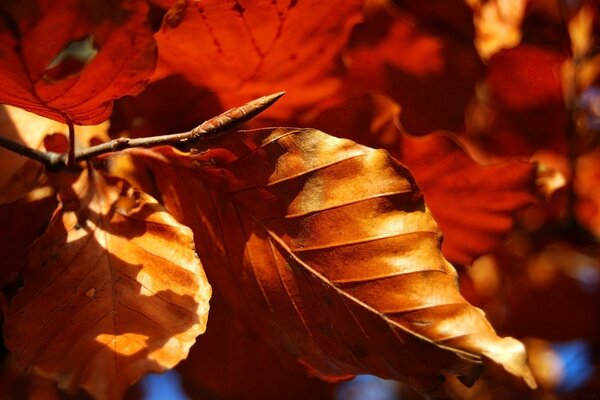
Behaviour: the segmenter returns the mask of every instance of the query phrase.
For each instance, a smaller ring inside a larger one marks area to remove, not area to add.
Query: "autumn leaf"
[[[513,338],[498,338],[481,312],[467,303],[458,291],[456,271],[443,257],[440,250],[441,235],[409,171],[382,151],[374,150],[310,129],[275,128],[255,131],[244,131],[206,144],[211,150],[196,155],[180,153],[169,147],[131,152],[145,159],[151,168],[167,209],[194,229],[197,246],[212,282],[235,309],[244,311],[269,341],[286,349],[324,376],[342,376],[368,373],[409,382],[422,392],[439,394],[441,373],[460,375],[467,384],[475,379],[484,360],[493,360],[535,387],[526,363],[523,346]]]
[[[415,178],[426,195],[426,201],[446,238],[442,248],[445,256],[454,262],[464,264],[470,264],[478,257],[494,249],[514,226],[517,212],[526,206],[533,203],[541,197],[536,185],[537,171],[535,163],[512,161],[483,166],[476,163],[458,144],[448,137],[438,133],[421,139],[404,137],[402,141],[401,160],[413,171]]]
[[[57,134],[62,137],[63,142],[68,146],[66,138],[69,129],[66,124],[28,112],[16,107],[1,105],[0,110],[0,132],[3,137],[35,149],[57,152],[66,152],[68,147],[58,149],[49,147],[46,141],[52,135]],[[46,177],[42,175],[43,169],[39,162],[20,156],[10,151],[0,148],[0,204],[12,202],[25,195],[45,181]],[[108,121],[98,125],[90,126],[75,126],[74,131],[76,136],[75,147],[79,148],[87,146],[94,140],[108,140]]]
[[[10,292],[18,287],[22,267],[26,264],[29,247],[36,238],[43,234],[49,223],[53,212],[57,205],[55,191],[49,186],[41,186],[34,189],[24,196],[8,204],[0,204],[0,218],[2,225],[0,232],[0,253],[2,257],[0,261],[0,287],[4,293],[10,296]]]
[[[243,1],[239,0],[215,1],[189,1],[178,2],[167,13],[161,30],[155,35],[159,48],[159,63],[154,80],[178,72],[195,85],[208,88],[218,94],[221,104],[226,109],[274,91],[285,90],[288,94],[278,107],[266,112],[269,116],[284,119],[332,94],[340,86],[339,65],[340,53],[348,38],[351,29],[361,18],[361,1],[276,0]]]
[[[122,98],[115,106],[111,119],[111,131],[116,133],[127,131],[129,137],[144,137],[164,134],[168,132],[184,132],[197,126],[199,121],[207,120],[225,111],[219,103],[218,97],[207,89],[195,86],[180,75],[173,75],[166,78],[150,83],[139,96]]]
[[[191,231],[177,222],[151,197],[130,187],[123,181],[104,176],[98,171],[88,168],[73,186],[62,193],[61,203],[44,235],[32,246],[23,275],[24,285],[5,308],[4,335],[6,345],[20,364],[31,366],[41,375],[57,380],[62,388],[72,391],[82,386],[96,398],[120,398],[127,387],[149,371],[161,371],[171,368],[186,356],[195,339],[205,328],[211,290],[194,250]]]
[[[156,61],[156,52],[151,30],[146,19],[148,6],[144,0],[119,0],[108,2],[98,0],[82,3],[77,0],[62,1],[58,3],[38,0],[29,2],[5,2],[0,9],[0,78],[3,83],[0,93],[0,102],[10,104],[58,121],[86,125],[98,124],[110,116],[114,100],[125,95],[134,95],[142,90],[154,69]]]
[[[319,399],[324,400],[333,398],[333,386],[314,378],[308,377],[304,368],[288,354],[277,353],[259,336],[229,307],[215,293],[211,299],[211,314],[209,327],[206,333],[200,337],[192,348],[189,357],[177,366],[177,371],[182,375],[182,384],[192,398],[198,398],[199,394],[207,393],[206,398],[233,399]]]
[[[554,49],[537,45],[523,44],[513,49],[501,51],[491,58],[484,78],[467,116],[467,138],[492,155],[522,155],[529,156],[538,149],[550,149],[564,153],[566,146],[564,100],[561,85],[561,67],[565,59],[565,55]]]
[[[440,129],[456,131],[463,129],[465,109],[472,96],[476,82],[483,72],[483,66],[469,36],[453,28],[443,29],[452,23],[433,24],[404,5],[398,7],[389,1],[381,0],[364,22],[356,28],[345,55],[349,69],[344,87],[338,95],[346,100],[345,104],[350,103],[352,98],[371,92],[385,94],[396,101],[402,108],[401,122],[410,133],[421,135]]]
[[[477,258],[491,251],[501,243],[505,236],[515,224],[517,213],[525,206],[539,200],[542,194],[537,182],[539,176],[535,163],[515,161],[504,161],[485,166],[474,161],[468,152],[449,135],[439,132],[417,138],[401,133],[398,124],[402,111],[399,105],[385,95],[352,98],[349,104],[327,110],[311,121],[311,125],[340,136],[344,136],[367,146],[385,149],[394,157],[409,167],[425,197],[427,205],[444,235],[443,254],[451,263],[470,264]]]

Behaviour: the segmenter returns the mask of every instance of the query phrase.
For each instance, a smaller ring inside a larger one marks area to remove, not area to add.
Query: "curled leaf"
[[[534,387],[522,344],[514,339],[498,337],[480,310],[470,305],[459,293],[456,270],[443,258],[440,249],[441,234],[408,170],[383,151],[375,150],[310,129],[276,128],[241,132],[209,143],[211,150],[195,155],[180,153],[169,147],[131,152],[146,159],[153,172],[167,209],[194,229],[199,251],[211,279],[230,304],[240,310],[248,310],[256,327],[274,344],[289,351],[324,376],[343,376],[368,373],[409,382],[423,392],[440,393],[440,374],[458,374],[466,384],[475,380],[484,360],[493,360]]]
[[[24,286],[5,308],[4,335],[6,345],[20,364],[31,366],[41,375],[57,380],[62,388],[72,391],[82,386],[98,399],[119,399],[127,387],[149,371],[161,371],[171,368],[186,356],[195,339],[205,328],[211,290],[194,250],[191,230],[177,222],[151,197],[130,187],[123,181],[105,177],[95,170],[83,172],[71,189],[62,192],[60,205],[45,234],[32,245],[29,262],[23,272]]]
[[[3,84],[0,90],[0,102],[10,104],[49,118],[64,122],[69,119],[76,124],[87,125],[97,124],[107,119],[112,111],[113,100],[123,96],[137,94],[143,89],[155,67],[156,55],[154,40],[147,19],[148,4],[141,0],[120,0],[108,2],[97,0],[82,3],[77,0],[69,0],[58,3],[37,0],[28,2],[5,2],[0,8],[3,17],[0,21],[0,78]]]

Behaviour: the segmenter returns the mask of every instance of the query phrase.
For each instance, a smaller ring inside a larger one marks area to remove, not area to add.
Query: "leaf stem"
[[[70,118],[66,118],[66,122],[68,127],[69,137],[68,135],[69,143],[67,162],[67,167],[71,168],[75,168],[75,132],[73,123]]]
[[[76,162],[88,160],[96,156],[134,147],[152,147],[162,145],[191,145],[203,139],[215,137],[227,132],[256,116],[272,105],[286,93],[279,92],[274,94],[261,97],[251,101],[239,107],[233,108],[204,122],[195,128],[186,132],[142,138],[118,138],[102,144],[75,151],[74,139],[74,128],[72,122],[68,119],[69,133],[69,154],[60,154],[49,152],[41,152],[0,136],[0,146],[22,155],[41,162],[47,167],[53,170],[58,170],[68,167],[74,166]]]

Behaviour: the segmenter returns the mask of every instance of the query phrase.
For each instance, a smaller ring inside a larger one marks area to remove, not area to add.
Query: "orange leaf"
[[[424,192],[429,206],[445,237],[442,249],[446,257],[456,263],[469,264],[476,258],[492,250],[500,244],[506,233],[512,229],[519,210],[535,201],[538,195],[536,183],[537,173],[536,164],[527,162],[505,162],[487,166],[479,165],[452,139],[441,134],[433,134],[421,139],[402,137],[401,159],[413,172],[418,183]]]
[[[229,108],[274,91],[285,90],[288,94],[275,109],[271,109],[265,114],[282,119],[291,117],[297,110],[308,107],[331,94],[339,87],[340,81],[337,75],[339,58],[342,46],[346,43],[351,29],[361,18],[361,0],[334,1],[302,0],[257,0],[253,1],[231,0],[183,1],[174,5],[165,18],[162,29],[155,35],[159,46],[160,61],[155,79],[178,72],[196,85],[206,87],[217,92],[224,108]]]
[[[396,101],[402,108],[401,122],[409,132],[421,135],[438,129],[459,130],[464,126],[464,111],[473,93],[475,83],[483,71],[483,66],[469,38],[460,37],[454,28],[448,31],[438,28],[452,24],[433,24],[406,9],[394,7],[392,3],[386,8],[380,7],[374,14],[367,17],[365,23],[358,27],[346,55],[349,71],[341,96],[359,96],[370,91],[385,93]],[[389,3],[384,0],[380,3]]]
[[[59,381],[61,387],[72,391],[82,386],[97,398],[120,398],[127,387],[149,371],[161,371],[171,368],[186,356],[196,337],[205,330],[210,289],[199,261],[193,249],[192,231],[176,222],[153,198],[129,187],[122,181],[103,176],[92,169],[81,174],[74,186],[61,195],[61,205],[45,234],[35,242],[30,252],[30,260],[24,271],[24,286],[5,308],[4,332],[6,345],[20,364],[32,366],[39,374]]]
[[[462,375],[467,383],[475,379],[483,359],[491,359],[534,386],[525,358],[524,347],[516,339],[498,337],[479,309],[468,304],[458,291],[456,272],[439,251],[441,235],[410,173],[384,151],[372,149],[310,129],[273,128],[256,131],[243,131],[207,144],[213,149],[197,155],[179,153],[169,147],[135,151],[148,159],[168,209],[194,229],[199,253],[207,266],[211,278],[230,304],[249,315],[268,340],[286,348],[322,374],[335,376],[368,373],[410,382],[424,392],[437,392],[440,387],[440,373]]]
[[[2,6],[3,18],[0,22],[0,78],[3,84],[0,90],[0,102],[10,104],[65,123],[68,118],[76,124],[98,124],[110,116],[114,99],[127,95],[137,94],[143,89],[155,66],[156,52],[151,30],[146,19],[148,6],[144,0],[125,0],[109,2],[95,0],[82,4],[77,0],[67,0],[56,2],[39,0],[30,2],[11,2]]]

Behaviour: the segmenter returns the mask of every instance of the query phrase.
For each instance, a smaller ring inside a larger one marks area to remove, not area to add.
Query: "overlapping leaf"
[[[329,109],[310,123],[315,126],[338,135],[342,135],[369,146],[386,149],[393,156],[408,166],[424,194],[427,204],[444,235],[443,252],[445,257],[454,263],[467,264],[497,247],[515,223],[517,212],[540,197],[536,181],[538,177],[535,163],[511,161],[485,166],[476,163],[465,150],[450,137],[441,133],[433,133],[421,138],[411,137],[400,133],[397,122],[401,110],[397,104],[385,96],[366,96],[353,100],[351,104]]]
[[[206,333],[200,337],[192,348],[189,357],[176,367],[183,379],[183,385],[192,398],[198,398],[199,394],[207,393],[206,398],[231,399],[288,399],[293,400],[316,399],[322,400],[331,399],[333,394],[332,386],[314,377],[307,376],[305,369],[288,354],[277,353],[260,337],[229,307],[215,294],[211,299],[211,313],[209,327]]]
[[[352,28],[361,18],[361,1],[269,0],[248,1],[240,0],[221,0],[199,1],[188,0],[174,5],[165,18],[162,29],[156,35],[160,58],[156,78],[179,72],[193,83],[215,91],[225,108],[236,106],[264,94],[285,89],[289,94],[277,109],[270,110],[269,115],[283,119],[292,117],[299,109],[308,108],[333,92],[341,85],[337,74],[339,67],[339,56]]]
[[[339,95],[345,97],[350,94],[355,96],[370,92],[384,93],[395,100],[403,109],[401,120],[406,129],[413,134],[425,134],[438,129],[459,130],[464,126],[464,111],[473,93],[475,84],[483,71],[483,66],[472,43],[472,38],[453,28],[445,29],[450,23],[434,24],[407,9],[408,6],[394,7],[391,1],[381,0],[361,26],[357,29],[345,54],[349,67],[345,88]]]
[[[70,0],[58,2],[37,0],[28,2],[4,2],[0,8],[0,78],[3,84],[0,90],[0,102],[10,104],[62,122],[69,119],[76,124],[98,124],[110,116],[114,98],[140,93],[155,67],[156,55],[154,40],[147,19],[147,3],[142,0],[93,1],[82,3],[77,0]]]
[[[385,152],[371,149],[309,129],[281,129],[242,132],[208,144],[215,149],[196,155],[179,153],[168,147],[150,151],[136,151],[151,167],[167,208],[194,229],[198,251],[204,262],[211,280],[236,309],[247,311],[257,327],[271,342],[290,351],[320,374],[331,376],[366,373],[407,381],[424,392],[439,393],[441,373],[461,375],[467,383],[475,378],[483,361],[491,359],[533,385],[522,345],[512,338],[498,338],[480,310],[467,303],[458,291],[456,272],[440,253],[441,235],[410,173]]]
[[[35,242],[23,274],[24,286],[5,308],[4,335],[6,345],[20,364],[32,366],[39,374],[59,381],[60,386],[68,390],[83,387],[97,398],[119,399],[127,387],[149,371],[161,371],[171,368],[186,356],[196,337],[205,330],[210,289],[199,261],[193,249],[192,232],[177,222],[152,198],[127,186],[124,182],[103,176],[91,169],[82,174],[72,188],[62,193],[61,204],[45,234]]]
[[[447,239],[443,244],[444,255],[454,262],[465,264],[470,264],[476,258],[495,248],[513,227],[517,212],[525,206],[534,202],[539,193],[536,184],[536,164],[526,162],[507,162],[483,167],[474,162],[465,151],[448,137],[440,134],[435,134],[422,139],[403,138],[401,160],[415,173],[415,178],[426,194],[426,200]]]

